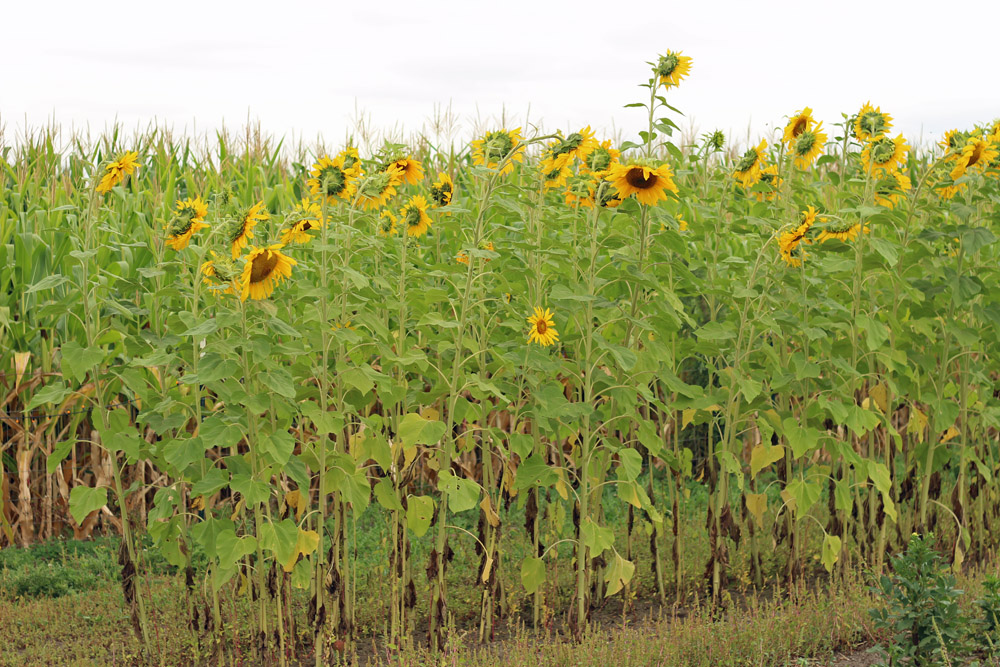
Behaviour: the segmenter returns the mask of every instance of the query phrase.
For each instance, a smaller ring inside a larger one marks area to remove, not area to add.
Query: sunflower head
[[[105,194],[113,188],[123,182],[125,178],[132,175],[139,166],[138,159],[138,153],[134,151],[128,151],[117,156],[116,159],[105,165],[104,172],[101,179],[96,187],[96,191],[100,194]]]
[[[867,143],[862,151],[861,159],[868,173],[875,175],[882,173],[888,173],[905,164],[907,151],[910,149],[902,135],[892,138],[885,135],[880,135]]]
[[[402,175],[399,169],[391,165],[387,169],[365,176],[359,187],[358,196],[361,205],[367,210],[383,208],[396,193],[396,187],[402,183]]]
[[[621,200],[634,194],[639,202],[643,204],[654,206],[661,200],[667,200],[666,190],[677,194],[678,189],[673,180],[673,173],[668,164],[659,165],[641,160],[633,160],[628,163],[613,165],[608,172],[607,180],[611,182]]]
[[[609,140],[605,140],[595,147],[585,156],[581,160],[581,164],[580,169],[581,173],[599,175],[606,173],[609,168],[618,162],[620,152],[616,149],[612,148],[612,142]]]
[[[245,301],[248,297],[255,300],[270,298],[275,286],[291,276],[292,267],[298,264],[295,260],[282,253],[283,244],[275,244],[266,247],[256,248],[251,246],[245,260],[240,280],[241,290],[240,299]]]
[[[408,236],[418,238],[426,234],[430,229],[432,222],[431,218],[427,213],[428,203],[423,195],[414,195],[400,210],[400,218],[405,227]]]
[[[254,236],[254,228],[258,223],[268,219],[269,214],[261,201],[244,210],[241,216],[230,223],[228,232],[231,249],[232,259],[237,259],[244,248]]]
[[[167,226],[167,239],[166,243],[176,250],[179,251],[185,248],[194,234],[209,225],[203,222],[208,211],[207,206],[200,196],[194,199],[178,200],[176,204],[176,211]]]
[[[568,178],[572,175],[571,169],[567,166],[560,165],[557,159],[547,158],[541,162],[540,167],[543,180],[544,188],[547,191],[554,188],[559,188],[565,186]]]
[[[454,192],[454,184],[450,176],[444,172],[439,172],[437,180],[431,185],[431,199],[435,206],[440,207],[448,206],[451,203]]]
[[[876,204],[887,208],[891,210],[902,201],[906,194],[912,187],[912,183],[909,177],[900,171],[894,170],[891,174],[881,177],[875,187],[874,194],[874,200]]]
[[[689,74],[691,69],[692,59],[687,56],[683,56],[681,51],[676,52],[669,50],[665,54],[660,56],[653,69],[654,75],[659,83],[667,88],[678,86],[681,80]]]
[[[528,333],[528,343],[535,342],[542,346],[549,346],[558,341],[558,333],[554,326],[553,314],[551,310],[547,308],[543,310],[539,307],[535,307],[533,314],[526,318],[530,325],[530,329]]]
[[[815,122],[813,117],[811,108],[805,107],[790,118],[784,130],[782,141],[789,146],[794,146],[799,137],[805,133],[811,130]]]
[[[813,128],[801,132],[790,146],[790,150],[794,158],[794,162],[799,168],[806,169],[814,162],[823,151],[828,136],[822,130],[822,121]]]
[[[397,224],[398,218],[388,209],[383,209],[380,214],[377,226],[377,235],[383,238],[394,235],[397,229]]]
[[[403,183],[412,184],[418,183],[423,179],[424,171],[422,164],[411,156],[395,158],[386,165],[386,169],[394,167],[398,170]]]
[[[344,201],[350,200],[355,191],[356,169],[345,167],[345,158],[343,154],[334,159],[324,156],[315,163],[311,172],[311,178],[307,180],[307,184],[313,196],[325,196],[330,204],[335,203],[338,199]]]
[[[777,165],[768,165],[762,169],[758,180],[751,189],[752,193],[759,202],[772,201],[778,196],[783,179],[780,178]]]
[[[519,145],[521,141],[520,128],[510,131],[503,129],[487,132],[485,136],[472,142],[473,148],[473,163],[492,169],[499,167],[503,162],[503,166],[500,170],[501,174],[509,174],[513,169],[513,163],[523,161],[524,146]]]
[[[242,269],[237,267],[235,263],[227,257],[218,257],[214,251],[210,251],[211,258],[203,262],[199,268],[203,282],[215,291],[221,291],[226,294],[234,294],[233,283],[242,275]]]
[[[858,141],[865,142],[888,132],[892,127],[892,118],[889,114],[882,112],[879,107],[872,107],[871,103],[866,101],[853,120],[853,134]]]
[[[761,172],[764,166],[765,158],[765,152],[767,144],[766,140],[762,140],[756,147],[751,147],[747,149],[737,162],[734,169],[733,176],[742,183],[744,188],[751,188],[760,178]]]
[[[710,133],[706,133],[703,137],[705,148],[712,153],[721,152],[725,146],[725,134],[720,130],[716,130]]]
[[[956,180],[970,171],[984,171],[990,163],[997,159],[1000,152],[995,144],[992,135],[985,136],[979,135],[970,137],[966,142],[957,158],[956,163],[950,174],[952,180]]]
[[[359,155],[358,149],[352,146],[348,146],[339,153],[335,159],[341,161],[343,168],[346,172],[353,172],[352,175],[356,177],[361,175],[362,167]]]
[[[861,232],[867,233],[870,231],[867,225],[862,226],[861,222],[852,223],[845,221],[835,221],[820,232],[816,237],[818,242],[823,243],[830,240],[838,240],[844,242],[854,241]]]
[[[287,245],[291,243],[308,243],[314,237],[309,233],[319,229],[322,225],[323,214],[321,205],[313,200],[303,198],[295,207],[294,212],[285,220],[293,225],[282,230],[281,243]]]

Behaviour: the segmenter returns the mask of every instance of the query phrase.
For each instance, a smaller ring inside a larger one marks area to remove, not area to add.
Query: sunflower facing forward
[[[765,163],[765,150],[767,146],[767,140],[762,140],[757,146],[748,148],[737,162],[734,169],[733,176],[736,180],[740,181],[744,188],[750,188],[760,179],[761,173]]]
[[[438,172],[438,180],[433,183],[431,187],[431,199],[436,207],[442,207],[447,206],[451,203],[454,192],[454,184],[450,176],[444,172]]]
[[[281,252],[283,244],[275,244],[265,247],[258,248],[251,246],[248,254],[245,259],[240,281],[241,289],[240,300],[245,301],[248,297],[255,300],[265,299],[271,296],[277,284],[290,277],[292,268],[297,262]]]
[[[472,156],[474,165],[495,169],[504,164],[499,173],[504,176],[514,169],[514,162],[523,162],[524,146],[520,145],[522,138],[520,133],[521,127],[510,131],[503,129],[487,132],[485,136],[472,142],[473,151]]]
[[[243,248],[247,246],[249,242],[254,236],[253,228],[259,223],[268,219],[269,215],[262,201],[248,208],[238,220],[231,227],[230,237],[231,253],[233,260],[239,258]]]
[[[421,162],[415,159],[411,156],[395,159],[386,166],[390,168],[395,167],[399,172],[403,183],[410,184],[415,184],[420,182],[424,176],[424,171]]]
[[[526,319],[531,327],[528,334],[528,344],[535,342],[542,346],[549,346],[558,341],[558,333],[554,326],[553,314],[551,310],[547,308],[543,311],[540,307],[536,307],[533,314]]]
[[[812,108],[806,107],[790,118],[784,130],[782,141],[790,148],[794,145],[797,139],[804,133],[811,130],[815,121],[812,115]]]
[[[193,235],[199,231],[210,226],[203,221],[208,212],[207,206],[200,196],[194,199],[178,200],[176,204],[176,212],[167,227],[167,235],[166,244],[170,246],[176,251],[180,251],[187,247]]]
[[[281,243],[285,245],[292,243],[298,243],[302,244],[310,242],[314,237],[308,233],[322,227],[322,208],[318,202],[304,198],[296,205],[293,220],[296,220],[291,227],[282,230]]]
[[[311,178],[307,180],[307,185],[314,196],[326,195],[329,204],[333,204],[340,200],[349,202],[355,191],[355,180],[360,170],[360,163],[356,160],[350,168],[345,164],[349,154],[345,151],[333,159],[323,155],[314,165],[311,173]]]
[[[626,164],[615,164],[608,171],[607,180],[611,183],[620,199],[624,199],[634,194],[640,203],[652,206],[656,206],[659,201],[667,199],[666,191],[668,190],[676,194],[679,190],[673,180],[673,173],[669,165],[665,164],[654,166],[638,161],[632,161]]]
[[[993,140],[992,135],[984,137],[980,136],[974,136],[968,139],[955,160],[955,165],[950,174],[952,180],[956,180],[970,171],[981,171],[1000,154]]]
[[[692,58],[685,56],[679,51],[676,52],[668,50],[665,55],[661,56],[654,68],[654,74],[657,78],[660,84],[668,88],[678,86],[681,80],[689,74],[691,69]]]
[[[127,176],[131,176],[139,166],[138,161],[138,153],[134,151],[130,151],[122,154],[105,166],[105,171],[95,190],[100,194],[105,194],[122,182]]]

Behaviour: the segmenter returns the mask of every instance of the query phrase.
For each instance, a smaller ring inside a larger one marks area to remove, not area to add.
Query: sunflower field
[[[59,149],[51,132],[0,143],[0,545],[24,545],[54,537],[120,534],[121,587],[136,635],[151,655],[155,650],[143,545],[160,549],[184,584],[194,660],[225,660],[235,646],[224,629],[232,598],[247,599],[254,627],[244,630],[256,661],[283,665],[306,642],[320,666],[357,642],[444,647],[458,625],[485,641],[512,615],[535,627],[560,618],[568,633],[581,637],[605,599],[645,597],[665,605],[694,593],[722,605],[733,583],[836,581],[857,570],[881,571],[913,533],[933,534],[956,570],[995,555],[1000,541],[1000,368],[999,347],[1000,121],[948,132],[937,145],[913,146],[894,129],[890,114],[869,103],[821,123],[808,107],[791,113],[783,130],[738,150],[719,131],[683,140],[669,95],[692,72],[691,58],[669,51],[654,62],[634,111],[643,129],[632,141],[612,142],[587,129],[549,134],[499,125],[465,146],[387,143],[364,154],[353,146],[291,150],[254,136],[206,150],[157,128],[129,139],[117,132]],[[380,528],[383,562],[375,572],[358,551],[359,532]],[[450,592],[461,580],[476,596],[460,619]],[[457,550],[475,551],[473,570],[457,571]],[[697,497],[699,515],[682,522]]]

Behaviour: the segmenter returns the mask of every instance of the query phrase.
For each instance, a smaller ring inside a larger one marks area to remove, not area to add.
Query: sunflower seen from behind
[[[690,74],[692,63],[692,58],[682,55],[681,51],[675,51],[668,50],[665,55],[660,56],[658,61],[654,66],[654,75],[659,84],[667,88],[678,86],[681,80]]]
[[[239,282],[241,290],[240,294],[241,302],[247,299],[260,300],[269,298],[278,284],[291,277],[292,267],[297,264],[296,260],[282,253],[283,244],[274,244],[269,246],[258,248],[251,246],[245,259]]]
[[[244,247],[248,246],[250,239],[254,238],[254,228],[258,223],[269,219],[269,214],[261,201],[246,209],[241,216],[230,224],[229,238],[232,260],[239,258]]]
[[[861,222],[852,223],[844,221],[836,221],[828,226],[819,233],[816,238],[817,242],[822,243],[832,240],[838,240],[846,243],[855,240],[863,230],[865,234],[870,231],[867,223],[863,226]]]
[[[666,191],[676,194],[678,189],[673,179],[673,173],[669,165],[665,164],[656,165],[645,161],[633,160],[626,163],[615,164],[608,170],[607,179],[622,200],[634,195],[640,203],[651,206],[656,206],[659,201],[668,199]]]
[[[912,183],[909,177],[897,169],[889,175],[883,176],[875,186],[874,195],[874,201],[876,205],[882,206],[891,210],[905,198],[906,194],[912,187]]]
[[[767,145],[767,140],[762,140],[757,146],[748,148],[736,163],[733,172],[733,177],[741,183],[743,187],[749,189],[760,180],[761,174],[765,165],[766,157],[765,152]]]
[[[593,174],[597,176],[603,175],[615,164],[619,161],[620,151],[613,148],[611,140],[605,140],[599,144],[582,159],[579,170],[581,174]]]
[[[383,209],[396,194],[396,189],[402,182],[402,175],[399,169],[390,165],[387,169],[366,176],[358,187],[357,200],[364,210]]]
[[[790,147],[790,152],[794,159],[794,164],[801,169],[808,169],[823,152],[827,137],[822,128],[822,121],[812,129],[806,130],[799,134]]]
[[[855,138],[861,142],[865,142],[888,132],[892,127],[892,117],[887,113],[882,112],[879,107],[872,107],[871,102],[866,102],[855,116],[852,129]]]
[[[782,260],[790,267],[800,267],[805,256],[803,245],[812,243],[806,236],[817,219],[817,212],[814,207],[810,206],[802,213],[802,217],[794,229],[782,233],[778,239],[779,254]]]
[[[167,236],[166,243],[176,251],[180,251],[187,247],[193,235],[202,229],[210,227],[204,220],[208,212],[207,205],[199,196],[194,199],[177,200],[175,214],[167,226]]]
[[[242,269],[238,268],[229,258],[218,256],[214,251],[210,251],[211,258],[203,262],[199,268],[203,283],[209,286],[215,291],[219,291],[224,294],[235,294],[234,285],[242,273]]]
[[[509,174],[514,169],[514,162],[523,162],[524,154],[524,145],[518,145],[522,143],[521,127],[508,132],[505,128],[488,132],[483,137],[472,142],[473,152],[472,150],[473,164],[477,166],[484,166],[490,169],[499,169],[501,175]]]
[[[432,223],[431,219],[427,212],[428,204],[426,198],[422,195],[414,195],[409,200],[400,210],[400,219],[405,226],[406,234],[411,237],[418,238],[428,233]]]
[[[398,217],[388,209],[383,209],[380,214],[377,224],[377,233],[379,237],[385,238],[395,234],[397,230],[397,225]]]
[[[316,197],[325,196],[328,203],[332,205],[340,201],[350,201],[354,194],[356,186],[355,181],[360,171],[360,162],[356,161],[350,168],[346,166],[347,155],[343,153],[332,159],[327,156],[321,157],[313,166],[307,184],[311,193]]]
[[[887,174],[904,165],[906,161],[906,155],[909,147],[902,135],[892,138],[882,134],[867,143],[861,153],[861,159],[867,174],[877,177],[881,174]]]
[[[528,344],[533,342],[545,347],[553,345],[558,339],[558,333],[554,326],[553,313],[549,308],[543,309],[536,306],[532,315],[527,318],[530,328],[528,334]]]
[[[104,173],[95,190],[100,194],[105,194],[118,185],[123,182],[125,178],[132,175],[136,170],[140,166],[138,162],[138,153],[134,151],[128,151],[117,156],[116,159],[108,163],[105,167]]]

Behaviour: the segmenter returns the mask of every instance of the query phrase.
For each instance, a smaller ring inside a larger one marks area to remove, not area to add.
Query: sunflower
[[[815,121],[813,117],[811,108],[805,107],[790,118],[784,130],[782,142],[791,148],[795,144],[800,135],[812,129],[812,127]]]
[[[937,187],[937,192],[940,198],[947,200],[952,199],[957,194],[963,191],[967,188],[967,183],[962,183],[958,184],[954,184],[944,185]]]
[[[424,170],[422,164],[411,156],[407,156],[393,161],[388,165],[389,168],[394,167],[400,171],[402,182],[409,184],[415,184],[420,182],[424,176]]]
[[[569,177],[573,174],[571,170],[568,166],[559,166],[555,163],[547,160],[543,160],[540,167],[542,173],[544,188],[545,191],[555,188],[560,188],[565,186]]]
[[[531,326],[528,336],[528,343],[536,342],[540,345],[545,346],[549,346],[558,341],[558,333],[554,326],[553,314],[551,310],[547,308],[543,311],[540,307],[536,307],[533,314],[526,319]]]
[[[705,142],[705,147],[713,152],[721,152],[725,146],[725,134],[720,130],[716,130],[712,132],[702,135]]]
[[[759,180],[765,161],[765,151],[767,144],[767,140],[762,140],[757,146],[748,148],[737,162],[733,173],[733,177],[741,182],[744,188],[750,188]]]
[[[296,206],[291,218],[293,222],[291,227],[282,230],[280,242],[285,245],[292,243],[309,243],[313,238],[308,232],[318,229],[322,226],[322,209],[319,203],[313,200],[304,198]]]
[[[343,170],[350,170],[354,172],[354,176],[360,176],[362,173],[362,167],[358,151],[356,147],[349,146],[344,149],[336,156],[335,161],[342,160]]]
[[[402,173],[396,168],[392,165],[388,169],[366,176],[359,187],[358,198],[363,208],[367,210],[383,208],[396,193],[396,187],[402,183]]]
[[[204,284],[215,287],[216,286],[226,285],[225,289],[220,291],[225,294],[234,294],[233,286],[234,282],[241,272],[228,258],[219,258],[214,251],[210,251],[212,258],[203,262],[199,268],[202,278]]]
[[[504,164],[500,171],[501,175],[509,174],[513,169],[513,162],[523,162],[524,146],[519,144],[523,141],[520,133],[521,127],[510,131],[503,129],[487,132],[485,136],[472,142],[473,152],[473,164],[479,166],[485,166],[490,169],[495,169]]]
[[[384,238],[395,234],[397,230],[397,224],[398,218],[388,209],[383,209],[380,214],[378,222],[377,235]]]
[[[868,141],[886,133],[892,128],[892,117],[887,113],[881,112],[880,107],[872,107],[870,102],[866,102],[853,119],[853,135],[860,142]]]
[[[817,219],[817,212],[814,207],[810,206],[802,213],[803,217],[795,228],[780,235],[778,240],[779,252],[782,260],[792,267],[800,266],[805,255],[802,245],[812,243],[806,236],[808,232]],[[821,222],[825,220],[821,218]]]
[[[910,149],[903,136],[899,135],[893,139],[881,134],[867,143],[862,151],[861,158],[867,173],[877,176],[880,172],[885,173],[890,173],[897,168],[903,166],[906,160],[906,152]]]
[[[891,173],[890,177],[881,179],[876,186],[874,194],[874,200],[876,204],[887,208],[891,210],[902,201],[907,191],[911,189],[912,183],[909,177],[900,171],[896,170]]]
[[[171,246],[176,251],[183,250],[189,243],[193,235],[199,231],[210,226],[203,221],[208,212],[207,206],[200,196],[194,199],[178,200],[176,204],[176,212],[167,227],[167,237],[166,244]]]
[[[588,208],[593,208],[594,183],[593,179],[584,177],[579,177],[571,179],[564,193],[564,200],[567,206],[575,208],[582,206]]]
[[[966,174],[968,170],[983,171],[989,163],[996,159],[1000,152],[994,144],[993,136],[978,136],[968,139],[957,158],[956,163],[950,174],[952,180],[956,180]]]
[[[654,166],[638,161],[632,161],[627,164],[615,164],[609,170],[607,180],[611,183],[620,199],[624,199],[634,194],[639,202],[646,205],[655,206],[659,200],[667,200],[666,190],[677,193],[678,189],[673,180],[673,173],[669,165],[665,164]]]
[[[802,169],[807,169],[822,153],[828,136],[822,130],[822,121],[815,128],[801,132],[790,148],[796,166]]]
[[[313,178],[307,179],[307,185],[314,196],[326,195],[329,204],[334,204],[338,199],[350,202],[356,187],[354,182],[358,172],[360,163],[356,163],[353,167],[348,168],[345,164],[345,156],[341,154],[334,159],[324,156],[315,163],[310,173]]]
[[[463,250],[456,255],[456,261],[460,263],[468,265],[469,261],[468,254]],[[491,252],[495,250],[494,244],[491,242],[487,242],[480,247]],[[483,258],[485,262],[490,262],[492,258],[487,257]]]
[[[681,55],[680,51],[675,52],[668,50],[665,55],[661,56],[654,68],[654,74],[657,78],[660,84],[668,88],[678,86],[681,80],[689,74],[691,69],[692,59],[689,57]]]
[[[105,194],[120,183],[124,181],[125,177],[132,175],[138,167],[138,153],[134,151],[130,151],[119,155],[115,160],[110,162],[106,165],[104,174],[97,186],[96,191],[100,194]]]
[[[854,240],[863,229],[864,233],[868,233],[869,229],[867,225],[863,225],[859,222],[853,224],[843,223],[836,226],[829,227],[821,232],[817,236],[817,241],[821,243],[834,239],[846,242]]]
[[[567,166],[575,159],[584,161],[588,155],[599,146],[589,125],[578,132],[573,132],[563,139],[559,139],[549,145],[546,158],[551,166],[549,172],[557,167]]]
[[[269,214],[261,201],[248,208],[237,222],[231,226],[230,240],[232,257],[234,260],[238,258],[244,248],[254,236],[253,228],[260,222],[269,219]]]
[[[970,135],[966,132],[954,129],[946,131],[942,140],[938,144],[946,150],[947,155],[946,159],[950,161],[957,160]]]
[[[435,206],[440,207],[447,206],[451,203],[454,192],[454,184],[450,176],[444,172],[438,172],[438,180],[433,183],[431,187],[431,198]]]
[[[610,167],[618,162],[621,153],[616,149],[612,148],[612,142],[609,140],[605,140],[591,150],[585,157],[581,158],[580,170],[581,174],[593,174],[596,176],[603,175]]]
[[[773,201],[779,193],[780,188],[783,181],[779,176],[777,165],[769,165],[761,170],[760,177],[756,184],[751,188],[751,192],[759,202],[768,201]]]
[[[248,297],[255,300],[265,299],[271,296],[276,285],[291,276],[292,267],[298,264],[295,260],[282,253],[283,244],[275,244],[265,247],[258,248],[251,246],[245,259],[240,281],[241,289],[240,300],[245,301]]]
[[[424,235],[429,231],[432,221],[430,217],[427,213],[428,204],[424,195],[414,195],[400,210],[400,216],[406,227],[406,232],[408,236],[418,238]]]

